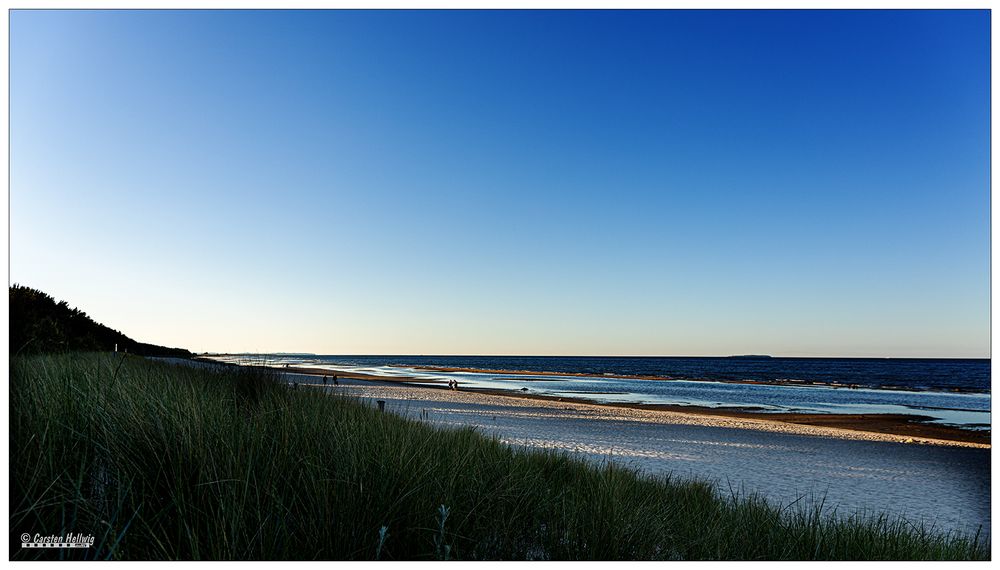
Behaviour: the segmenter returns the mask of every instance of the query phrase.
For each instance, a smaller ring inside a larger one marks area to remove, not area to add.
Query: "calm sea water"
[[[458,380],[462,386],[517,391],[578,398],[605,403],[643,403],[745,408],[768,412],[855,413],[899,413],[923,415],[931,421],[976,429],[990,426],[990,359],[894,359],[738,357],[726,358],[656,357],[505,357],[483,356],[327,356],[296,354],[269,354],[265,355],[226,355],[219,359],[231,361],[263,360],[276,366],[306,366],[337,371],[353,371],[389,377],[410,376],[431,384]],[[428,371],[420,367],[466,368],[505,371],[555,372],[559,375],[537,375]],[[617,378],[613,376],[653,376],[657,379]],[[581,376],[594,374],[606,377]]]
[[[989,393],[990,389],[990,359],[802,358],[769,358],[747,357],[713,358],[703,357],[536,357],[514,356],[328,356],[280,354],[276,355],[258,355],[284,362],[313,362],[365,367],[380,366],[424,366],[519,371],[556,372],[568,374],[589,374],[658,376],[666,379],[769,382],[778,383],[797,382],[851,385],[873,388],[897,388],[915,390],[968,391]]]

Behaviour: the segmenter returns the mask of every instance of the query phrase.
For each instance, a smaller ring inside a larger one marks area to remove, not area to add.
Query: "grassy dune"
[[[289,389],[263,374],[246,370],[210,371],[104,354],[16,357],[11,364],[11,557],[148,559],[986,559],[989,545],[962,537],[933,535],[900,520],[830,520],[810,511],[784,512],[755,497],[721,497],[708,484],[648,477],[614,465],[599,467],[561,454],[513,449],[471,430],[444,430],[381,412],[354,400]],[[49,534],[80,532],[96,536],[94,547],[84,550],[21,550],[19,536],[23,532]]]

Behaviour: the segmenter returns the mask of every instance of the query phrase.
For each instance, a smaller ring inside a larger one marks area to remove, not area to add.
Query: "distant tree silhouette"
[[[94,321],[84,312],[70,307],[66,301],[57,302],[49,295],[36,289],[15,284],[9,288],[10,322],[10,354],[44,353],[74,351],[112,351],[117,343],[118,350],[144,356],[192,356],[189,351],[178,348],[171,348],[138,342],[113,329]]]

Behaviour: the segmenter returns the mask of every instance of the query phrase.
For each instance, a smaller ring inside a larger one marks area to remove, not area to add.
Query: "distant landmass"
[[[66,301],[57,301],[49,295],[37,289],[16,284],[9,288],[10,322],[10,351],[11,355],[22,354],[79,351],[111,351],[116,349],[143,356],[164,356],[188,357],[193,354],[185,349],[160,346],[136,341],[118,331],[94,321],[84,312],[76,308],[71,308]]]

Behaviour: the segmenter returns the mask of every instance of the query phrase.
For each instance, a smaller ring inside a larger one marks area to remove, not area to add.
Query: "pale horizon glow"
[[[990,357],[990,20],[988,11],[409,12],[12,11],[10,26],[10,282],[38,288],[137,340],[203,352],[425,355],[695,356]]]

